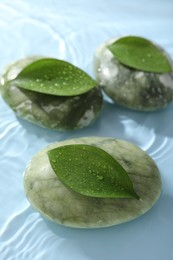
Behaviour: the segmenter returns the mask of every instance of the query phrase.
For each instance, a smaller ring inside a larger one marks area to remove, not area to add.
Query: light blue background
[[[17,118],[0,96],[0,259],[5,260],[123,260],[131,259],[136,260],[173,260],[173,174],[172,170],[173,152],[173,105],[160,111],[148,113],[136,112],[106,102],[102,114],[95,124],[83,130],[67,132],[58,132],[40,128]],[[23,188],[23,172],[28,162],[36,152],[52,142],[69,138],[92,135],[107,136],[125,139],[136,144],[150,154],[157,164],[161,173],[163,184],[162,194],[158,202],[148,213],[133,221],[117,226],[103,229],[83,230],[67,228],[56,225],[42,218],[29,204],[25,196]],[[128,1],[108,0],[52,0],[48,1],[38,0],[0,0],[0,71],[11,62],[29,55],[44,55],[66,60],[83,69],[94,77],[93,70],[93,55],[96,48],[103,42],[112,37],[127,35],[137,35],[146,37],[158,43],[173,57],[173,0],[132,0]]]

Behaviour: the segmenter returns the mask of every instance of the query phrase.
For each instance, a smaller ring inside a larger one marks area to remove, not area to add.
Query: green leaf
[[[144,71],[162,73],[171,72],[172,70],[171,66],[166,56],[161,49],[146,39],[140,37],[128,36],[119,39],[112,44],[108,46],[108,47],[113,54],[118,60],[121,63],[132,68]]]
[[[86,92],[93,88],[97,85],[96,81],[95,81],[88,75],[85,72],[71,64],[65,61],[49,58],[43,58],[45,59],[40,59],[30,64],[22,70],[14,81],[17,86],[25,89],[47,94],[62,96],[73,96],[85,93]]]
[[[121,165],[116,161],[113,157],[103,150],[95,146],[78,144],[76,145],[68,145],[59,147],[48,151],[48,154],[51,166],[55,173],[64,184],[69,188],[83,195],[94,197],[109,198],[138,198],[138,196],[135,192],[131,181],[128,175]]]

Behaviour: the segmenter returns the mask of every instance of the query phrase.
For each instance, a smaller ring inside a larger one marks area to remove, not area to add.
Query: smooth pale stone
[[[145,72],[138,70],[132,69],[120,63],[114,56],[107,46],[108,46],[118,39],[112,39],[101,45],[96,51],[94,58],[94,67],[95,73],[97,80],[104,91],[114,102],[126,107],[136,110],[143,111],[150,111],[159,109],[165,107],[172,102],[173,98],[173,72],[169,73],[157,73]],[[170,57],[167,55],[168,58],[173,69],[173,63]]]
[[[103,105],[103,99],[101,91],[99,88],[95,88],[81,95],[73,96],[69,97],[63,96],[57,96],[39,93],[32,91],[27,90],[20,88],[10,81],[15,78],[23,68],[35,60],[41,59],[38,57],[30,57],[25,59],[18,61],[8,67],[5,71],[1,79],[1,85],[0,87],[2,95],[7,104],[12,108],[16,115],[26,120],[38,125],[54,129],[63,130],[69,130],[82,128],[87,126],[93,122],[98,117]]]
[[[59,224],[71,227],[86,228],[96,228],[114,225],[129,221],[143,214],[153,206],[159,197],[161,190],[161,180],[159,171],[154,161],[146,153],[136,146],[126,141],[116,139],[99,137],[83,137],[85,138],[80,138],[68,140],[52,144],[39,152],[33,157],[26,169],[24,176],[24,186],[27,198],[36,210],[49,219]],[[88,144],[97,146],[109,153],[112,156],[121,164],[128,173],[137,194],[139,195],[140,199],[108,199],[89,197],[81,195],[76,192],[69,189],[62,183],[52,169],[48,158],[47,151],[60,146],[69,144]]]

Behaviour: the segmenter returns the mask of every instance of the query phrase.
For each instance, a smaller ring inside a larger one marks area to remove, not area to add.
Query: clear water
[[[172,220],[173,216],[173,176],[172,171],[173,149],[173,124],[172,119],[173,105],[160,111],[149,113],[142,113],[129,110],[112,104],[106,101],[103,111],[99,119],[91,126],[82,130],[67,132],[58,132],[40,128],[17,118],[0,96],[0,259],[5,260],[105,260],[147,259],[156,260],[173,260],[172,238],[173,230]],[[28,162],[37,151],[52,142],[69,138],[92,135],[107,136],[125,139],[136,144],[149,153],[156,162],[161,172],[163,184],[163,190],[159,201],[148,213],[133,221],[117,226],[103,229],[91,230],[83,230],[61,227],[42,218],[30,205],[25,196],[23,188],[23,172]],[[112,37],[132,34],[146,37],[157,42],[165,48],[173,58],[173,38],[172,34],[173,22],[173,1],[151,0],[133,0],[127,1],[109,0],[105,1],[83,0],[68,0],[64,1],[56,0],[45,1],[41,0],[0,0],[0,70],[13,61],[29,55],[41,55],[55,57],[66,60],[83,69],[93,77],[93,67],[92,63],[94,51],[101,43]]]

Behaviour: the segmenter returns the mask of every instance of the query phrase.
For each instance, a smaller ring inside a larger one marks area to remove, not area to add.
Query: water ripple
[[[158,140],[154,142],[152,146],[148,148],[148,152],[152,157],[154,159],[160,162],[163,162],[167,157],[167,159],[172,157],[172,143],[171,143],[169,138],[165,136],[166,137],[161,137],[156,139]]]
[[[18,121],[14,121],[10,122],[7,121],[2,124],[0,128],[0,138],[1,142],[0,151],[2,151],[4,156],[15,157],[17,157],[21,155],[27,150],[28,142],[23,138],[21,138],[25,132],[21,125],[20,125]]]
[[[48,230],[45,232],[41,232],[41,230],[45,224],[43,220],[38,213],[32,211],[31,207],[28,204],[22,211],[15,214],[8,220],[0,234],[1,240],[0,247],[0,251],[2,259],[8,260],[21,259],[19,260],[34,259],[42,259],[41,257],[45,254],[44,249],[47,245],[51,246],[52,244],[56,244],[57,248],[61,243],[64,239],[59,239]],[[38,254],[34,254],[37,250]]]
[[[135,248],[142,249],[145,242],[149,246],[151,241],[150,237],[156,240],[156,247],[160,242],[151,230],[155,227],[155,232],[162,233],[167,237],[168,227],[165,223],[162,231],[163,222],[159,222],[157,211],[155,217],[147,222],[147,217],[140,219],[136,228],[136,222],[108,230],[107,243],[107,252],[105,248],[105,231],[100,230],[95,240],[89,232],[76,233],[77,243],[73,243],[74,235],[69,239],[70,232],[66,229],[66,236],[62,238],[58,228],[56,234],[48,227],[38,213],[33,210],[26,201],[23,189],[23,178],[22,173],[27,163],[36,152],[51,142],[74,137],[95,135],[100,136],[107,136],[124,139],[132,142],[139,146],[155,159],[163,171],[165,185],[164,189],[165,193],[169,194],[170,200],[166,200],[168,205],[165,209],[162,199],[158,205],[162,214],[162,218],[171,223],[171,210],[170,205],[172,198],[172,148],[173,142],[172,107],[157,113],[136,113],[105,102],[103,112],[97,122],[86,129],[61,133],[40,128],[16,118],[14,114],[0,97],[0,189],[1,208],[0,221],[1,228],[0,235],[0,259],[5,260],[39,260],[90,259],[106,259],[109,251],[110,260],[113,260],[115,255],[122,259],[122,249],[125,244],[128,252],[134,249],[128,246],[129,241],[135,241]],[[0,43],[1,55],[0,69],[13,61],[29,55],[37,54],[55,57],[69,61],[81,68],[94,77],[93,70],[93,55],[97,47],[103,42],[110,38],[127,34],[142,35],[157,41],[162,44],[169,52],[173,54],[172,40],[171,36],[172,26],[171,0],[168,6],[161,2],[156,6],[154,1],[148,1],[148,5],[142,5],[136,2],[132,5],[116,1],[82,1],[76,0],[62,1],[52,0],[43,2],[42,0],[34,1],[12,0],[6,0],[0,2],[0,23],[1,39]],[[164,247],[164,253],[168,255],[171,247],[168,242]],[[80,243],[81,237],[85,238],[87,233],[88,239],[83,242],[84,251]],[[120,243],[115,250],[115,236]],[[137,255],[136,250],[130,254],[130,259]],[[99,255],[100,241],[104,247]],[[140,257],[144,253],[139,250]],[[157,26],[161,30],[155,30]],[[153,225],[151,229],[147,225]],[[152,250],[148,253],[153,255]],[[87,248],[89,244],[89,252]]]

